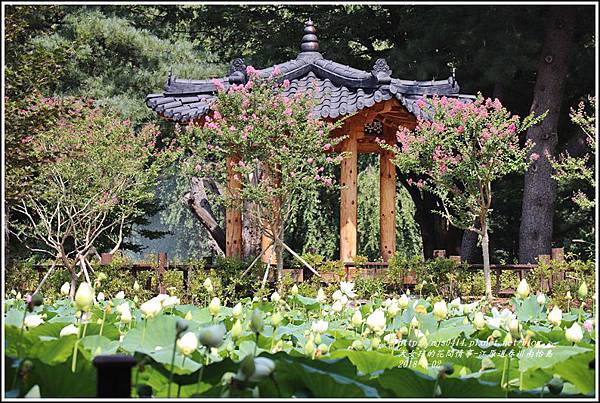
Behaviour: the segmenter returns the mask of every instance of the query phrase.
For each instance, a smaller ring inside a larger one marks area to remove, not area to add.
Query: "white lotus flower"
[[[243,309],[242,304],[238,302],[234,307],[232,310],[232,314],[234,318],[238,318],[242,315]]]
[[[560,309],[555,305],[553,309],[550,312],[547,317],[547,321],[555,326],[560,326],[560,325],[562,321],[562,310]]]
[[[221,309],[220,299],[218,297],[214,297],[211,301],[208,307],[209,313],[213,316],[217,316]]]
[[[198,347],[198,338],[194,332],[186,332],[182,337],[177,340],[177,348],[183,355],[188,356],[192,354]]]
[[[94,292],[90,284],[86,282],[82,282],[79,286],[75,295],[75,305],[78,310],[85,312],[89,311],[93,304],[94,298]]]
[[[44,320],[41,315],[35,314],[30,314],[25,317],[24,321],[24,325],[29,329],[34,328],[44,323]]]
[[[168,297],[162,300],[161,303],[161,304],[163,308],[167,308],[172,307],[179,304],[180,303],[180,299],[176,296],[168,296]]]
[[[162,305],[161,304],[156,298],[153,298],[141,304],[141,305],[139,309],[147,319],[149,319],[155,317],[160,313],[162,309]]]
[[[360,311],[361,310],[356,310],[353,315],[351,319],[351,325],[356,328],[363,324],[363,320],[362,315]]]
[[[64,337],[70,335],[77,335],[79,330],[73,323],[62,328],[59,335],[61,336],[59,337]]]
[[[520,298],[523,299],[527,298],[530,292],[530,288],[525,278],[523,278],[519,284],[516,291],[516,295]]]
[[[70,293],[70,284],[69,282],[65,282],[61,287],[60,289],[60,293],[65,296],[69,295]]]
[[[491,309],[492,317],[488,317],[486,318],[488,326],[496,328],[506,327],[507,323],[512,319],[516,317],[508,308],[504,308],[500,313],[496,307]]]
[[[343,295],[344,295],[341,290],[336,290],[332,295],[332,297],[333,301],[337,301],[340,300]]]
[[[325,302],[327,298],[325,293],[323,289],[321,288],[320,287],[317,293],[316,300],[321,304]]]
[[[536,300],[539,305],[544,305],[546,301],[546,298],[544,294],[543,293],[539,293],[537,296]]]
[[[346,295],[342,295],[342,296],[339,301],[342,305],[346,305],[349,301],[348,297]]]
[[[124,291],[121,291],[119,292],[115,295],[116,300],[117,299],[123,299],[125,298],[125,294]]]
[[[120,316],[120,320],[121,322],[126,324],[131,322],[132,318],[132,314],[131,314],[130,310],[125,310]]]
[[[101,302],[105,300],[105,296],[103,292],[99,292],[97,296],[97,300]]]
[[[323,320],[319,320],[317,321],[312,323],[311,329],[313,332],[321,334],[326,332],[328,329],[328,322]]]
[[[438,321],[446,318],[448,313],[448,309],[445,301],[443,300],[435,303],[433,309],[433,314],[434,316]]]
[[[517,336],[519,334],[522,327],[518,319],[514,318],[516,319],[511,319],[508,323],[508,330],[515,336]]]
[[[577,322],[574,322],[571,327],[565,330],[565,336],[568,341],[574,343],[576,343],[582,340],[583,336],[583,334],[582,330],[580,326]]]
[[[281,299],[280,295],[276,290],[271,296],[270,298],[273,303],[276,303],[280,301]]]
[[[129,306],[127,302],[124,302],[122,303],[116,307],[116,311],[121,315],[126,311],[128,311],[130,310]]]
[[[344,308],[344,307],[340,300],[336,300],[333,304],[331,309],[332,309],[333,312],[340,313]]]
[[[396,317],[399,312],[400,312],[400,308],[396,299],[393,299],[391,303],[387,308],[387,310],[388,314],[392,317]]]
[[[456,308],[460,307],[461,303],[461,301],[460,297],[458,297],[454,299],[449,303],[449,307],[452,308]]]
[[[367,326],[375,333],[381,333],[385,330],[386,324],[386,319],[383,310],[377,309],[367,317],[366,322]]]
[[[486,324],[485,318],[483,313],[479,311],[477,313],[476,311],[473,321],[473,323],[476,329],[480,330],[484,328]]]
[[[399,298],[398,303],[399,307],[403,309],[405,309],[407,308],[409,303],[409,299],[407,295],[405,294],[404,294]]]
[[[398,339],[395,333],[389,333],[383,337],[383,339],[388,345],[392,346],[397,344],[398,343]]]
[[[340,290],[346,295],[350,298],[352,298],[356,297],[356,293],[354,291],[354,286],[355,286],[354,282],[346,282],[342,281],[341,283],[340,281]]]
[[[257,357],[254,359],[255,369],[254,373],[248,378],[249,381],[254,382],[259,382],[264,379],[268,377],[273,371],[275,369],[275,365],[274,361],[268,358],[264,357]]]

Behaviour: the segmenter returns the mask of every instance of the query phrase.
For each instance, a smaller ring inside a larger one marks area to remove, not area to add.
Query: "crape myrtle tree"
[[[317,119],[311,112],[318,89],[302,93],[286,94],[285,90],[289,87],[289,81],[280,79],[278,68],[273,69],[269,77],[260,74],[251,66],[247,66],[248,80],[246,84],[233,85],[226,89],[219,80],[213,80],[219,91],[211,113],[204,118],[201,125],[190,125],[178,135],[184,148],[189,154],[184,158],[185,170],[195,176],[201,174],[218,179],[222,183],[226,183],[229,176],[229,185],[216,201],[229,209],[241,210],[246,206],[243,212],[269,241],[273,247],[263,249],[261,255],[275,252],[278,281],[282,278],[284,249],[307,265],[284,241],[284,235],[289,219],[297,210],[299,201],[318,196],[317,189],[335,186],[331,168],[340,163],[343,157],[332,153],[335,146],[343,137],[331,138],[329,133],[338,125]]]
[[[443,209],[441,213],[451,225],[477,233],[480,238],[483,255],[486,293],[488,299],[492,298],[489,255],[489,218],[492,202],[492,182],[512,172],[523,172],[528,168],[531,142],[527,142],[521,147],[518,134],[540,121],[544,116],[535,117],[533,112],[522,120],[505,109],[498,99],[484,98],[480,93],[473,102],[450,98],[433,96],[425,101],[420,100],[417,105],[424,113],[427,118],[419,118],[416,127],[412,130],[402,126],[397,133],[398,146],[381,145],[385,148],[395,152],[394,164],[402,171],[416,173],[421,178],[411,184],[440,197]],[[539,158],[539,155],[531,154],[531,159]]]
[[[28,153],[35,159],[42,161],[42,166],[30,180],[29,189],[12,208],[14,213],[23,216],[10,229],[31,250],[51,257],[54,264],[47,274],[46,279],[57,263],[61,263],[71,274],[71,298],[76,288],[77,281],[83,276],[90,283],[90,256],[101,239],[112,244],[114,253],[123,242],[124,228],[144,212],[140,206],[154,199],[156,184],[162,169],[170,163],[172,154],[169,150],[159,151],[156,147],[156,138],[160,134],[154,125],[146,125],[136,132],[128,120],[124,120],[116,113],[93,105],[93,101],[86,101],[74,98],[37,97],[26,108],[12,111],[20,116],[14,120],[22,121],[41,115],[46,117],[46,125],[33,131],[20,140],[28,146]]]

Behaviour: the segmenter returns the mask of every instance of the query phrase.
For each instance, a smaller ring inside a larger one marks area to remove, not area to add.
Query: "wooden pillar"
[[[357,149],[357,141],[358,131],[363,129],[354,125],[348,132],[349,137],[343,141],[342,151],[351,153],[342,161],[341,168],[341,185],[340,218],[340,260],[347,262],[351,262],[353,257],[357,255],[357,158],[358,154]]]
[[[241,210],[232,208],[227,208],[226,213],[226,256],[234,256],[241,257],[242,243],[242,223]],[[233,171],[233,167],[239,162],[239,158],[235,157],[229,157],[227,163],[227,191],[236,194],[241,185],[241,181],[235,179]]]
[[[396,169],[392,162],[393,156],[389,151],[382,151],[380,155],[380,254],[385,263],[394,255],[396,247]]]
[[[272,241],[269,237],[263,234],[261,237],[261,250],[265,251],[261,259],[265,263],[277,264],[277,257],[274,245],[271,245]],[[279,188],[281,184],[281,177],[279,172],[269,172],[265,166],[262,173],[262,181],[270,184],[274,188]],[[279,217],[281,208],[281,201],[278,196],[271,199],[272,217]],[[275,232],[279,231],[281,224],[277,218],[272,224],[276,227],[271,229],[271,231]]]
[[[166,268],[168,264],[167,257],[167,253],[165,252],[159,252],[158,257],[158,290],[159,294],[163,294],[167,291],[164,285],[164,275],[166,271]]]
[[[270,245],[272,241],[270,238],[263,234],[261,237],[261,251],[266,250],[262,256],[261,260],[265,263],[267,263],[276,264],[276,257],[273,245]]]

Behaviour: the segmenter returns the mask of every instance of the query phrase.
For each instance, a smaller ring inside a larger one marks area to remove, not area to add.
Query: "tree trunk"
[[[260,229],[250,218],[248,214],[242,214],[242,229],[243,247],[242,252],[243,258],[247,258],[252,256],[256,256],[261,253],[261,233]],[[244,206],[244,211],[251,211],[252,209],[249,202],[246,202]]]
[[[483,262],[484,270],[485,290],[488,300],[491,301],[493,297],[492,295],[491,280],[490,270],[489,247],[489,238],[488,234],[487,223],[483,222],[481,224],[481,229],[483,234],[481,243],[482,247]]]
[[[539,155],[539,159],[531,164],[525,176],[519,242],[519,263],[532,263],[539,254],[549,254],[552,244],[554,206],[556,195],[556,184],[552,177],[552,168],[547,156],[554,156],[557,142],[557,131],[560,110],[566,77],[575,21],[575,9],[571,6],[551,6],[547,22],[545,38],[538,69],[531,110],[538,114],[548,111],[546,118],[539,124],[529,129],[526,138],[536,143],[531,152]]]
[[[213,192],[218,192],[218,188],[212,180],[204,178],[192,178],[191,182],[190,191],[184,195],[184,200],[191,211],[207,231],[216,248],[224,255],[226,247],[225,233],[222,228],[218,223],[216,219],[207,196],[207,188]]]
[[[465,230],[464,229],[460,251],[461,261],[466,262],[473,263],[477,263],[481,262],[481,256],[478,252],[477,244],[479,238],[479,234],[473,231]],[[480,229],[481,227],[479,220],[477,220],[475,224],[476,228]]]

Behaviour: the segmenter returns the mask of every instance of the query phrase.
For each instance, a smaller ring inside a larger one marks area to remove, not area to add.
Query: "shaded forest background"
[[[10,6],[6,8],[6,96],[15,100],[36,90],[46,95],[73,95],[91,99],[116,110],[137,125],[152,121],[159,123],[165,140],[174,135],[173,124],[160,119],[143,103],[147,94],[162,91],[170,68],[177,77],[199,79],[225,75],[232,58],[244,57],[246,64],[261,68],[297,57],[304,20],[310,17],[315,22],[323,56],[368,72],[377,58],[385,57],[396,78],[423,80],[448,78],[454,69],[463,93],[498,97],[512,112],[524,116],[530,111],[550,6],[444,6],[366,5],[326,6],[274,5],[263,6],[167,5],[39,6]],[[206,232],[181,200],[189,186],[175,169],[157,192],[157,202],[147,206],[148,218],[129,228],[128,248],[139,255],[166,249],[171,257],[194,258],[210,255]],[[594,95],[595,49],[593,6],[578,6],[569,66],[560,111],[557,152],[567,149],[574,155],[587,152],[582,145],[580,129],[569,121],[568,110],[589,94]],[[447,227],[431,210],[437,208],[435,201],[410,193],[400,180],[398,187],[398,249],[411,255],[430,252],[432,248],[449,250],[451,254],[458,254],[463,233]],[[291,247],[337,259],[339,230],[339,194],[323,193],[319,204],[304,203],[287,234]],[[492,261],[515,262],[518,252],[524,176],[513,176],[495,184],[491,229]],[[359,254],[377,260],[379,245],[378,159],[366,156],[359,158]],[[591,253],[585,242],[593,242],[594,211],[580,211],[570,199],[573,188],[558,189],[551,246],[563,246],[584,258]],[[24,249],[12,238],[8,245],[12,254],[18,256]],[[18,194],[7,195],[8,205],[18,199]]]

